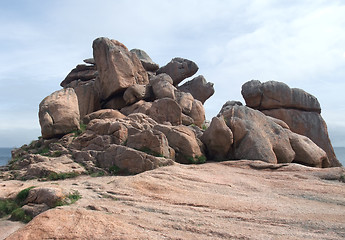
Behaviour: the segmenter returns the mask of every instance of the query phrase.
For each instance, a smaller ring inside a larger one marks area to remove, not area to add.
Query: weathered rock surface
[[[152,86],[148,85],[143,85],[135,84],[126,89],[126,90],[123,95],[123,98],[126,104],[129,105],[144,99],[145,100],[153,98]]]
[[[337,181],[345,173],[343,168],[331,168],[323,169],[306,167],[295,164],[285,164],[275,165],[257,161],[233,161],[218,163],[210,163],[199,165],[176,165],[157,169],[134,176],[124,176],[96,177],[83,176],[54,183],[64,186],[66,192],[78,191],[83,197],[73,205],[56,208],[43,213],[10,236],[9,228],[3,225],[8,223],[0,219],[0,235],[10,240],[15,239],[171,239],[269,239],[307,240],[305,239],[328,240],[343,239],[345,235],[343,224],[345,208],[344,193],[344,183]],[[29,186],[46,187],[53,186],[52,182],[26,181],[0,181],[1,188],[0,198],[6,198]]]
[[[188,115],[194,120],[194,124],[199,127],[201,127],[205,120],[205,111],[202,103],[198,100],[194,99],[192,106],[192,108],[189,114]]]
[[[46,204],[49,208],[55,207],[58,202],[63,200],[65,198],[65,194],[63,192],[61,188],[53,187],[36,187],[32,189],[30,189],[30,190],[27,197],[25,201],[25,204],[31,203],[36,204]]]
[[[173,100],[169,98],[163,98],[161,99],[156,100],[152,103],[152,107],[148,110],[148,115],[153,119],[159,123],[165,123],[169,122],[173,125],[181,125],[182,123],[182,110],[180,106]]]
[[[198,66],[192,61],[187,59],[179,58],[173,58],[168,64],[162,67],[157,70],[157,74],[165,73],[169,75],[173,80],[173,85],[176,86],[182,81],[187,78],[194,75],[198,70]]]
[[[107,99],[113,95],[124,90],[129,87],[135,84],[148,84],[148,77],[146,72],[136,55],[136,54],[129,52],[127,48],[121,43],[117,41],[102,37],[94,40],[93,45],[93,54],[99,76],[96,81],[99,85],[101,99]]]
[[[109,119],[107,118],[114,119],[121,119],[125,117],[122,113],[117,110],[109,109],[103,109],[94,112],[87,115],[83,118],[83,122],[86,124],[88,124],[91,120],[96,119]]]
[[[77,65],[66,77],[60,84],[60,86],[65,88],[68,84],[76,80],[87,81],[93,79],[95,79],[98,75],[98,73],[96,67],[97,66],[91,65],[79,64],[81,65]]]
[[[301,111],[293,109],[274,109],[268,110],[261,111],[265,114],[281,120],[285,122],[293,132],[306,136],[312,140],[316,144],[326,152],[328,157],[330,161],[330,166],[333,167],[341,166],[340,162],[337,159],[328,134],[327,126],[324,120],[321,115],[316,112],[311,112]]]
[[[162,132],[155,130],[144,130],[133,135],[129,136],[127,141],[126,146],[135,149],[150,153],[154,155],[160,156],[162,157],[171,158],[170,149],[168,141],[166,137]]]
[[[227,110],[221,114],[232,131],[234,140],[231,153],[229,158],[236,159],[245,159],[260,160],[271,163],[287,163],[296,162],[316,167],[329,167],[329,162],[326,153],[311,141],[306,141],[303,136],[296,134],[274,122],[271,118],[267,118],[263,113],[244,106],[235,105],[231,106],[227,105]],[[301,144],[297,148],[297,141]]]
[[[196,99],[202,102],[202,104],[213,95],[215,91],[213,85],[213,83],[207,82],[205,78],[201,75],[200,75],[178,87],[179,90],[185,92],[191,93],[192,96]]]
[[[147,114],[152,106],[152,102],[147,102],[143,100],[141,100],[137,102],[136,103],[129,106],[125,107],[120,110],[122,114],[128,115],[132,113],[142,113]]]
[[[152,85],[152,89],[154,94],[157,99],[166,98],[176,99],[175,98],[175,91],[177,89],[173,86],[173,82],[170,76],[166,74],[163,73],[151,78],[150,83]]]
[[[175,151],[175,160],[180,163],[197,163],[203,155],[203,149],[201,148],[197,138],[193,131],[187,127],[182,125],[178,126],[168,126],[159,124],[154,126],[154,129],[159,131],[163,133],[167,137],[169,144]]]
[[[72,88],[67,88],[55,92],[43,99],[39,106],[39,120],[41,128],[42,137],[46,139],[56,137],[62,136],[74,130],[79,129],[79,125],[80,117],[79,112],[78,101],[77,96]]]
[[[218,160],[222,160],[227,159],[230,150],[233,143],[233,134],[230,129],[226,124],[223,118],[214,117],[211,122],[210,126],[205,131],[201,138],[202,142],[205,144],[207,151],[208,158]]]
[[[149,71],[154,72],[158,70],[159,69],[159,65],[153,62],[151,58],[149,56],[144,50],[138,49],[133,49],[129,52],[135,53],[137,57],[138,57],[146,71]]]
[[[263,83],[257,80],[253,80],[246,83],[242,87],[242,94],[246,102],[247,106],[260,110],[267,115],[281,120],[285,122],[293,132],[303,135],[309,138],[326,152],[329,159],[331,167],[342,166],[336,158],[334,151],[329,138],[326,124],[320,114],[321,110],[320,105],[316,97],[300,89],[292,88],[283,83],[274,81],[270,81]]]
[[[320,105],[316,97],[300,89],[295,88],[291,88],[283,82],[270,81],[262,83],[257,80],[253,80],[244,84],[241,91],[242,95],[246,102],[247,106],[256,109],[263,110],[268,109],[285,108],[298,109],[311,112],[316,112],[320,113],[321,111]]]
[[[101,109],[100,99],[98,93],[95,89],[95,80],[86,81],[86,82],[78,80],[76,80],[65,86],[67,87],[65,88],[71,87],[69,88],[73,88],[77,96],[80,116],[81,119],[86,115]]]
[[[179,91],[175,91],[175,94],[177,103],[181,106],[182,110],[183,113],[188,115],[191,112],[194,100],[193,96],[189,93]]]

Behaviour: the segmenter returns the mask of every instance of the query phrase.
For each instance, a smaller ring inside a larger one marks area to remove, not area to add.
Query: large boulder
[[[98,110],[101,109],[101,105],[99,95],[97,91],[96,91],[94,87],[95,83],[95,80],[86,81],[76,80],[65,86],[68,87],[73,88],[77,96],[80,115],[81,120],[85,115],[86,115],[93,112]]]
[[[149,56],[144,50],[138,49],[134,49],[130,50],[130,52],[135,53],[137,57],[138,57],[142,64],[145,69],[145,70],[153,72],[157,71],[159,69],[159,65],[153,62],[151,58]]]
[[[106,99],[119,92],[123,91],[127,88],[135,84],[148,84],[148,76],[146,71],[143,67],[136,54],[129,52],[127,48],[121,43],[115,40],[111,40],[107,38],[102,37],[94,40],[93,45],[93,53],[99,76],[97,79],[99,86],[101,99]]]
[[[170,76],[164,73],[151,78],[150,81],[151,86],[152,84],[152,89],[154,94],[157,99],[164,98],[168,98],[175,99],[175,92],[176,88],[173,86],[173,82]]]
[[[143,100],[141,100],[129,106],[125,107],[120,110],[124,115],[130,115],[132,113],[139,113],[148,114],[148,113],[152,106],[152,102],[147,102]]]
[[[324,150],[327,154],[331,167],[338,167],[342,165],[336,157],[335,153],[328,135],[327,126],[324,120],[320,114],[316,112],[310,112],[302,111],[294,109],[285,109],[281,108],[279,109],[263,110],[262,112],[267,115],[272,117],[277,118],[285,122],[293,132],[306,136],[311,139],[314,143]]]
[[[327,126],[320,114],[321,110],[320,105],[316,97],[300,89],[291,88],[284,83],[274,81],[270,81],[263,83],[257,80],[253,80],[246,83],[242,86],[242,94],[248,107],[260,110],[267,115],[281,120],[285,122],[293,132],[303,135],[309,138],[326,152],[331,165],[329,166],[333,167],[342,166],[336,158],[335,154],[328,135]]]
[[[304,136],[296,134],[278,124],[270,118],[266,117],[263,113],[245,106],[233,105],[227,105],[227,111],[221,111],[226,123],[230,128],[233,134],[233,141],[232,150],[229,157],[233,159],[239,159],[260,160],[271,163],[288,163],[295,162],[315,167],[326,167],[329,165],[329,161],[325,152],[321,150],[318,146],[311,141],[307,142],[307,144],[296,146],[296,142],[306,143]],[[320,154],[311,154],[314,152],[318,152]],[[309,160],[314,157],[313,161]]]
[[[192,61],[187,59],[181,58],[173,58],[168,64],[158,69],[157,74],[165,73],[169,75],[173,80],[174,87],[175,86],[176,86],[182,81],[186,78],[187,78],[195,74],[198,70],[198,66]]]
[[[56,207],[56,204],[61,201],[65,198],[65,194],[63,192],[61,188],[53,187],[36,187],[34,188],[29,190],[27,198],[25,200],[25,204],[31,203],[36,204],[43,204],[43,203],[49,206],[50,207]]]
[[[194,124],[199,127],[203,127],[202,126],[205,121],[205,111],[202,103],[198,100],[194,99],[190,113],[187,115],[189,116],[194,120]]]
[[[80,116],[79,111],[78,100],[77,96],[72,88],[68,88],[66,89],[62,89],[53,93],[47,97],[43,99],[39,106],[39,120],[41,127],[41,131],[43,139],[47,139],[56,137],[60,137],[72,131],[79,129]]]
[[[230,150],[233,143],[233,134],[230,129],[226,124],[223,118],[214,117],[212,120],[210,125],[205,131],[200,140],[206,145],[208,159],[223,160],[227,159]]]
[[[86,81],[93,79],[95,79],[98,75],[98,73],[96,67],[97,66],[91,65],[79,64],[81,65],[77,65],[66,77],[60,84],[61,86],[65,88],[67,85],[73,81],[77,80]]]
[[[242,95],[246,102],[246,106],[256,109],[262,110],[269,109],[284,108],[297,109],[307,111],[317,112],[320,113],[321,111],[320,105],[316,97],[300,89],[295,88],[291,88],[284,83],[275,81],[270,81],[262,83],[257,80],[253,80],[244,84],[241,91]]]
[[[203,151],[193,131],[187,127],[182,125],[176,126],[169,126],[160,124],[154,125],[154,129],[159,131],[163,133],[167,137],[169,144],[175,151],[176,155],[175,160],[180,163],[196,163],[200,161],[204,156]]]
[[[169,98],[163,98],[161,99],[156,100],[152,103],[152,107],[148,110],[148,116],[149,116],[153,119],[159,123],[170,123],[173,125],[178,125],[182,124],[182,110],[178,103],[175,101]]]
[[[204,104],[207,99],[211,97],[214,93],[215,91],[213,85],[213,83],[209,82],[207,82],[205,78],[201,75],[200,75],[178,87],[179,90],[185,92],[191,93],[192,96],[196,99],[200,101]]]
[[[177,103],[181,106],[183,114],[189,114],[191,112],[194,100],[193,96],[190,93],[184,92],[178,90],[174,92],[176,93],[175,94]]]
[[[147,153],[152,155],[164,157],[169,158],[171,158],[171,152],[168,141],[166,137],[162,132],[155,130],[148,129],[137,133],[130,136],[128,138],[126,146],[135,149],[146,152]]]
[[[162,166],[166,166],[174,164],[173,160],[167,158],[159,157],[154,156],[141,151],[130,148],[129,147],[112,144],[105,150],[100,152],[96,155],[97,161],[100,167],[108,170],[114,173],[136,174],[157,168]]]
[[[135,84],[126,89],[123,95],[123,98],[126,104],[129,105],[134,103],[140,100],[147,99],[145,100],[152,98],[153,95],[152,88],[150,85],[145,85]]]
[[[87,115],[83,118],[83,122],[84,124],[88,124],[91,120],[96,119],[121,119],[125,117],[122,113],[117,110],[111,109],[103,109],[94,112]]]

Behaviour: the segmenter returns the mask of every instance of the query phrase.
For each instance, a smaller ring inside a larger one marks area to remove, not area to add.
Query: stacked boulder
[[[137,49],[129,50],[120,42],[101,37],[93,41],[93,58],[84,60],[85,64],[79,65],[71,71],[61,83],[62,89],[45,98],[39,105],[39,117],[42,134],[42,138],[12,152],[13,160],[10,164],[12,178],[23,179],[38,177],[74,175],[85,173],[110,174],[136,174],[162,166],[178,163],[202,163],[208,160],[214,161],[247,159],[252,160],[260,160],[271,163],[298,163],[314,167],[339,166],[328,137],[326,125],[320,115],[320,105],[315,97],[299,89],[291,89],[284,83],[251,81],[243,84],[242,93],[247,105],[243,106],[240,102],[230,101],[224,104],[218,115],[207,125],[205,121],[205,111],[203,105],[207,99],[214,94],[213,84],[207,82],[203,76],[198,76],[180,85],[183,80],[194,75],[198,70],[198,66],[192,61],[181,58],[174,58],[166,65],[160,68],[143,50]]]
[[[263,83],[257,80],[253,80],[246,83],[242,86],[242,94],[248,107],[259,110],[266,115],[282,120],[288,125],[291,131],[305,136],[309,138],[327,153],[328,158],[330,162],[330,167],[336,167],[341,166],[335,155],[334,151],[329,138],[326,124],[320,114],[321,112],[321,107],[316,97],[300,89],[290,87],[283,82],[270,81]]]

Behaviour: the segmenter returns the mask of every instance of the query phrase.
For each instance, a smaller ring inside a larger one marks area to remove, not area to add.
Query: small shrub
[[[47,180],[54,181],[59,180],[63,180],[69,178],[73,178],[79,176],[79,174],[75,172],[62,173],[58,173],[52,172],[47,176]]]
[[[72,131],[73,134],[74,132],[74,137],[78,137],[80,135],[84,132],[86,131],[86,129],[87,125],[82,123],[80,123],[80,128],[77,130]]]
[[[91,173],[90,176],[93,177],[100,177],[105,175],[106,174],[102,171],[98,171],[98,172]]]
[[[14,221],[23,221],[21,222],[27,223],[33,219],[30,216],[26,215],[25,211],[21,208],[18,208],[14,210],[11,214],[11,215],[10,219]]]
[[[44,156],[48,155],[49,151],[49,148],[47,146],[38,150],[37,154],[39,154],[43,156]]]
[[[344,182],[345,184],[345,175],[341,175],[339,179],[340,182]]]
[[[16,209],[19,208],[18,204],[13,200],[0,200],[0,218],[10,214],[11,213]]]
[[[60,151],[55,151],[49,156],[54,157],[60,157],[62,154],[62,152]]]
[[[113,175],[116,175],[120,173],[121,171],[121,170],[117,165],[113,165],[113,166],[109,168],[109,173]]]
[[[193,158],[192,156],[187,156],[186,158],[188,162],[188,163],[193,164],[201,164],[205,163],[207,159],[206,158],[206,157],[202,155],[203,156],[197,156]]]
[[[21,191],[17,194],[16,199],[15,199],[17,203],[22,205],[23,203],[26,199],[28,195],[30,190],[36,187],[34,186],[30,186],[32,187],[29,187]]]
[[[73,204],[77,201],[82,198],[81,193],[80,195],[79,191],[76,190],[74,191],[73,192],[68,194],[65,199],[62,200],[57,202],[55,206],[61,206]]]

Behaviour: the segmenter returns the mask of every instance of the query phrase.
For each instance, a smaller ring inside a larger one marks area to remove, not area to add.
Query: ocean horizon
[[[10,148],[0,147],[0,166],[5,166],[11,158],[11,150],[14,148]],[[334,147],[334,150],[338,159],[344,167],[345,165],[345,147]]]

